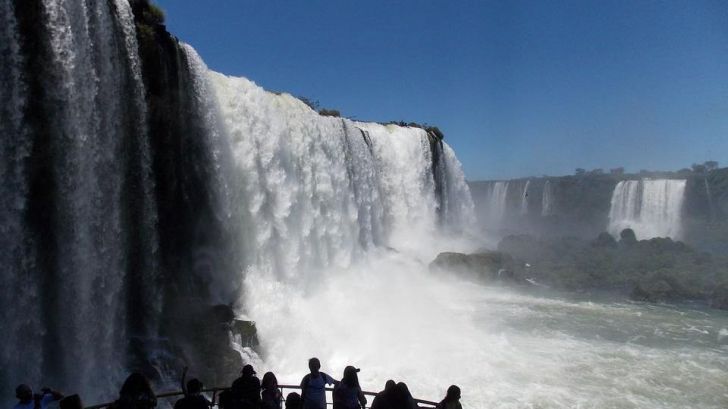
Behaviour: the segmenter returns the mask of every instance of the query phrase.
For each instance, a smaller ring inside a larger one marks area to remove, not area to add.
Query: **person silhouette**
[[[390,379],[386,382],[383,390],[378,393],[375,397],[372,402],[371,409],[392,409],[393,407],[392,402],[393,404],[394,394],[396,389],[396,385],[395,381]]]
[[[119,398],[109,407],[112,409],[151,409],[157,406],[157,400],[148,379],[140,373],[135,372],[129,375],[122,386],[119,393]]]
[[[400,382],[396,384],[393,395],[392,403],[393,409],[417,409],[418,407],[415,402],[407,386],[404,382]]]
[[[13,409],[45,409],[51,402],[59,400],[63,398],[63,394],[46,387],[41,389],[41,394],[33,394],[32,388],[26,384],[21,384],[16,387],[16,396],[18,402]]]
[[[302,400],[302,396],[295,392],[291,392],[286,396],[285,405],[285,409],[302,409],[303,405]]]
[[[325,373],[320,371],[321,365],[319,359],[314,357],[309,360],[309,365],[310,373],[304,376],[301,382],[303,409],[326,409],[326,401],[325,386],[328,384],[338,385],[340,383]]]
[[[282,394],[279,388],[277,379],[272,372],[266,372],[263,377],[262,381],[261,404],[261,408],[266,409],[281,409],[282,401]]]
[[[344,371],[341,381],[334,389],[333,394],[333,409],[356,409],[365,408],[367,401],[360,387],[357,374],[360,370],[352,366],[347,366]]]
[[[83,409],[84,406],[80,397],[77,393],[66,397],[65,397],[59,401],[59,409]]]
[[[241,372],[241,376],[233,382],[231,389],[232,400],[234,401],[233,406],[242,409],[258,409],[260,401],[261,384],[252,365],[246,363]]]
[[[437,405],[437,409],[462,409],[462,406],[460,402],[461,395],[461,391],[459,387],[455,385],[451,385],[448,389],[445,398]]]
[[[185,396],[177,401],[174,406],[174,409],[208,409],[213,405],[206,397],[201,394],[203,387],[202,382],[195,378],[192,378],[186,384]]]

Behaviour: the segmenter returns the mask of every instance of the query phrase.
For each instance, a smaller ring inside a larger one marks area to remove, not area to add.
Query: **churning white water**
[[[473,207],[459,163],[447,145],[439,146],[421,129],[356,122],[344,119],[322,117],[291,96],[271,94],[247,80],[210,72],[209,78],[219,102],[225,131],[231,139],[244,207],[241,215],[249,263],[241,296],[246,314],[257,322],[264,365],[278,372],[279,378],[298,382],[308,358],[317,355],[335,374],[349,363],[367,366],[362,376],[374,390],[388,376],[412,382],[414,390],[426,395],[440,394],[447,378],[456,378],[457,364],[442,372],[445,378],[430,379],[431,356],[439,356],[443,368],[447,366],[455,344],[470,343],[473,351],[479,340],[458,334],[467,325],[438,303],[449,299],[447,292],[426,274],[427,264],[440,251],[456,246],[466,251],[475,249],[448,237],[448,233],[463,234],[473,222]],[[449,221],[445,229],[439,223],[440,218]],[[431,342],[440,337],[444,342]]]
[[[263,345],[261,370],[275,370],[280,380],[296,384],[306,371],[306,360],[318,355],[326,371],[339,378],[345,365],[361,367],[360,379],[364,389],[377,391],[388,378],[407,382],[415,397],[441,399],[447,386],[453,383],[463,387],[463,406],[471,408],[575,408],[681,408],[686,407],[721,408],[728,400],[725,378],[728,374],[728,338],[722,335],[728,325],[727,313],[635,304],[586,302],[525,295],[503,288],[479,286],[448,277],[431,276],[423,264],[405,255],[385,252],[356,267],[345,270],[332,270],[305,291],[281,284],[272,285],[254,276],[248,277],[253,317],[257,319]]]
[[[210,72],[209,77],[224,120],[222,126],[231,138],[244,206],[242,214],[249,267],[244,273],[243,301],[246,315],[256,321],[261,344],[259,357],[249,357],[261,373],[272,369],[282,383],[298,383],[307,370],[307,359],[315,355],[323,361],[323,370],[338,378],[346,364],[361,367],[360,379],[365,390],[380,390],[387,378],[407,382],[416,397],[439,400],[450,383],[462,386],[466,408],[681,407],[694,404],[715,409],[727,400],[724,382],[728,360],[720,331],[728,325],[725,314],[684,311],[634,304],[591,303],[522,295],[506,289],[480,286],[428,270],[428,263],[442,250],[472,251],[476,243],[447,236],[439,229],[430,144],[423,130],[320,117],[293,97],[268,93],[247,80]],[[464,194],[448,198],[462,210],[452,225],[464,229],[472,216],[472,207],[464,187],[452,191]],[[508,184],[499,183],[495,187],[504,199]],[[451,158],[451,168],[460,171],[457,162]],[[457,186],[461,176],[448,180]]]
[[[608,231],[614,235],[618,235],[625,228],[633,229],[638,239],[657,237],[668,237],[679,240],[682,232],[682,220],[681,215],[685,192],[686,180],[652,179],[637,180],[621,181],[616,185],[612,195],[609,219]]]

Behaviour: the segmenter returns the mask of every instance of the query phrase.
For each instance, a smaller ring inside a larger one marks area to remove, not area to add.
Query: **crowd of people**
[[[340,381],[321,371],[320,361],[316,358],[311,358],[308,364],[310,373],[304,376],[300,385],[302,393],[292,392],[284,398],[275,375],[271,372],[265,373],[261,383],[252,365],[246,365],[242,368],[241,376],[234,381],[230,388],[221,391],[215,404],[215,393],[210,401],[203,393],[203,383],[195,378],[186,381],[186,368],[182,376],[182,389],[184,396],[175,402],[174,409],[209,409],[216,405],[221,409],[282,409],[285,403],[285,409],[327,409],[326,385],[333,385],[332,399],[333,409],[365,409],[368,402],[360,386],[358,378],[359,369],[352,366],[347,366]],[[133,373],[126,379],[119,393],[118,399],[111,404],[109,409],[154,409],[157,405],[157,399],[148,379],[140,373]],[[76,395],[65,397],[59,392],[46,388],[42,389],[40,394],[34,394],[30,387],[23,384],[16,389],[16,396],[20,402],[12,409],[46,409],[49,403],[60,399],[60,409],[84,409],[80,397]],[[405,383],[388,380],[383,390],[376,394],[371,404],[371,409],[418,409],[419,407]],[[445,398],[437,405],[437,409],[462,409],[460,402],[461,392],[459,387],[453,385],[448,388]]]

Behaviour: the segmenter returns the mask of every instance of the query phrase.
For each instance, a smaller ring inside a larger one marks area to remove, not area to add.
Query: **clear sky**
[[[297,1],[257,0],[155,0],[166,12],[169,31],[196,48],[211,69],[231,75],[244,76],[272,91],[284,91],[319,101],[322,107],[339,109],[343,115],[363,120],[404,120],[438,125],[464,165],[468,179],[571,174],[575,168],[606,168],[624,166],[629,170],[674,170],[711,159],[728,166],[728,1],[575,1],[313,0]]]

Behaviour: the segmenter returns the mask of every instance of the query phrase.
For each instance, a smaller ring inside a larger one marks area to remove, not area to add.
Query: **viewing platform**
[[[230,389],[230,387],[214,387],[201,390],[204,393],[212,394],[211,402],[213,403],[213,406],[218,406],[216,400],[217,393]],[[171,392],[165,392],[155,395],[158,400],[179,397],[184,397],[184,391],[173,391]],[[413,399],[419,408],[428,409],[432,409],[437,406],[437,402],[419,399]],[[285,402],[286,391],[302,390],[299,385],[279,385],[278,388],[281,392],[282,396],[284,397],[282,401]],[[83,409],[102,409],[107,408],[112,405],[113,401],[89,406],[87,406]],[[365,396],[374,397],[379,393],[377,392],[362,391]],[[333,388],[324,388],[328,392],[333,392]],[[327,406],[331,406],[334,404],[327,400]],[[369,406],[366,406],[362,409],[369,409]]]

